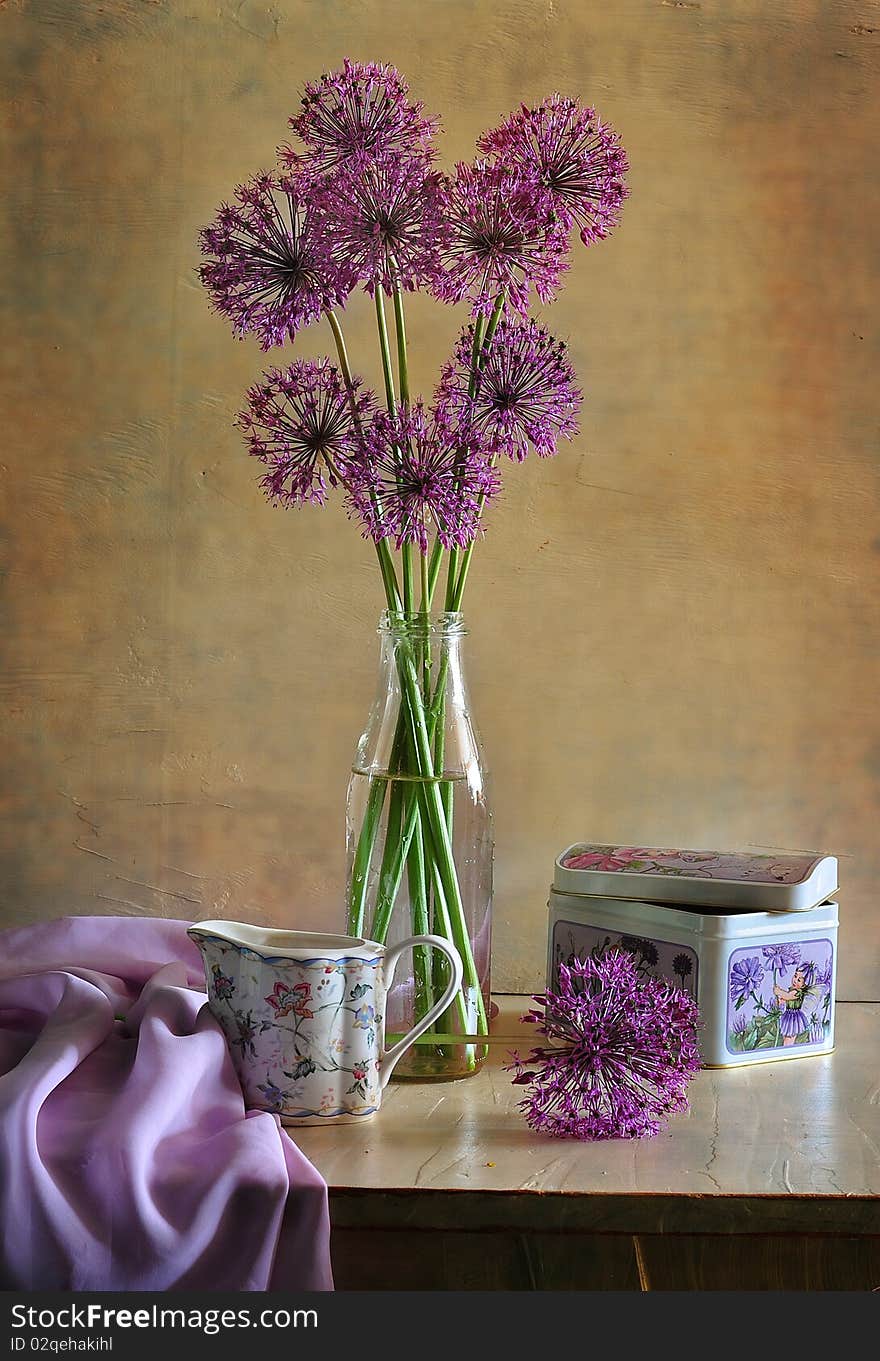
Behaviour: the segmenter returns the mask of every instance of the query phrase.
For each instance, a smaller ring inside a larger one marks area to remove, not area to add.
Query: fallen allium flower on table
[[[597,957],[559,965],[558,991],[533,996],[543,1010],[532,1009],[524,1017],[549,1043],[533,1048],[525,1058],[513,1054],[514,1083],[531,1086],[531,1093],[519,1103],[531,1128],[555,1136],[590,1140],[655,1136],[670,1115],[687,1109],[686,1085],[701,1067],[696,1032],[699,1011],[691,995],[661,979],[640,977],[629,953],[614,950]]]

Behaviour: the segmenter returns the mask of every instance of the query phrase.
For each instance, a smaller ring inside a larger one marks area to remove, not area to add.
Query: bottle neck
[[[467,635],[463,613],[456,611],[447,611],[428,614],[420,612],[407,615],[402,613],[385,610],[380,617],[377,631],[383,640],[418,640],[452,642],[457,641]]]

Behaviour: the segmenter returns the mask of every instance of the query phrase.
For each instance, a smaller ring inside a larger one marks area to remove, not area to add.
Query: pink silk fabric
[[[270,1113],[246,1110],[223,1035],[207,1008],[201,957],[181,921],[102,917],[73,917],[0,933],[0,1285],[6,1289],[135,1290],[332,1290],[326,1183]]]

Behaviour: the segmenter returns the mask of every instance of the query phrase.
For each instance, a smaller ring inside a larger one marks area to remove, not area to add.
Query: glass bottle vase
[[[463,984],[450,1007],[400,1060],[394,1076],[423,1080],[456,1078],[478,1071],[489,1050],[478,1038],[488,1033],[493,855],[492,825],[481,746],[471,715],[462,657],[466,630],[460,613],[402,615],[385,612],[379,621],[380,661],[378,692],[353,762],[347,802],[347,934],[391,945],[413,934],[438,934],[454,943],[463,961]],[[399,964],[386,1004],[386,1043],[409,1030],[445,986],[448,966],[441,952],[422,946],[407,952]]]

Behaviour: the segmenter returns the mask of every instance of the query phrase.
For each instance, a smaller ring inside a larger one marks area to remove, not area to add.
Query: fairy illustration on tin
[[[810,1020],[803,1008],[808,996],[819,995],[819,990],[812,986],[816,971],[816,966],[812,961],[806,960],[799,963],[795,969],[790,984],[787,988],[776,982],[773,986],[773,992],[781,1006],[778,1024],[783,1047],[789,1047],[795,1044],[799,1036],[810,1031]]]

